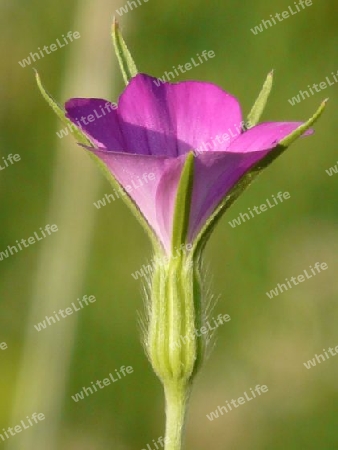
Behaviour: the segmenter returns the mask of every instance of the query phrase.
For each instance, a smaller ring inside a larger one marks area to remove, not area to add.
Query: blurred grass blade
[[[265,81],[261,91],[250,112],[246,121],[246,130],[254,126],[258,123],[261,116],[264,110],[269,96],[272,88],[273,80],[273,70],[268,75]]]
[[[89,161],[75,143],[67,139],[60,139],[55,137],[55,158],[51,180],[51,196],[49,200],[49,211],[46,223],[55,223],[60,229],[52,239],[46,239],[40,245],[37,268],[31,281],[32,289],[26,323],[25,338],[19,372],[17,376],[12,412],[9,424],[19,424],[27,415],[34,412],[43,413],[47,419],[42,424],[34,426],[10,439],[5,442],[6,450],[55,450],[73,447],[85,448],[83,444],[74,444],[74,438],[80,433],[75,426],[68,427],[69,437],[64,437],[64,431],[59,429],[64,425],[64,407],[69,408],[70,398],[65,398],[76,333],[77,315],[59,322],[38,333],[34,326],[42,317],[50,316],[53,311],[67,308],[78,297],[83,296],[87,277],[88,266],[97,217],[93,203],[97,199],[102,180],[94,165]],[[74,91],[87,92],[97,88],[103,97],[108,97],[112,94],[111,89],[112,67],[109,58],[111,46],[102,23],[107,20],[106,10],[117,7],[117,0],[99,0],[95,2],[88,0],[82,0],[77,9],[74,24],[75,29],[86,30],[77,46],[69,49],[64,71],[56,75],[58,79],[64,79],[61,97],[65,97]],[[42,95],[63,122],[68,123],[63,110],[44,88],[37,74],[37,82]],[[83,71],[78,69],[86,58],[91,62]],[[87,438],[86,444],[91,448],[95,448],[96,442]],[[46,152],[54,149],[46,147]],[[65,444],[65,440],[73,442]]]
[[[115,52],[118,59],[121,71],[126,85],[129,83],[130,79],[137,75],[138,71],[134,61],[120,31],[118,23],[114,17],[112,28],[112,35]]]

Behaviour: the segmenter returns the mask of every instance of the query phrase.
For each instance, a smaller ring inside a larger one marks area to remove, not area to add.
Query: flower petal
[[[122,152],[127,150],[125,144],[123,136],[120,129],[119,119],[116,110],[116,106],[106,100],[91,98],[74,98],[67,101],[65,105],[66,113],[66,117],[81,129],[98,148],[105,149],[110,148]]]
[[[209,83],[190,81],[178,83],[164,83],[147,75],[139,74],[132,79],[123,93],[120,97],[117,111],[112,103],[99,99],[71,99],[66,104],[67,118],[80,127],[83,131],[97,147],[115,151],[136,154],[176,157],[186,153],[191,150],[206,151],[224,151],[241,131],[242,117],[238,101],[232,96],[217,86]]]
[[[195,169],[194,173],[195,179],[192,197],[188,241],[192,243],[207,220],[219,204],[244,174],[269,153],[271,149],[265,150],[242,153],[229,152],[206,152],[198,156],[195,161]]]
[[[301,125],[304,123],[302,122],[265,122],[267,123],[262,123],[248,130],[235,139],[230,145],[227,150],[228,152],[243,153],[259,151],[273,148],[283,139],[290,134]],[[304,135],[312,134],[313,130],[308,130]]]
[[[204,144],[209,144],[209,150],[224,150],[235,137],[230,137],[229,142],[219,143],[212,142],[216,137],[240,128],[242,119],[241,111],[238,100],[217,86],[210,83],[190,81],[175,83],[164,83],[157,79],[144,74],[139,74],[133,78],[120,98],[119,103],[118,113],[124,123],[129,123],[140,127],[140,134],[136,136],[128,136],[130,142],[135,143],[135,148],[140,140],[147,141],[152,155],[178,156],[190,150],[195,149]]]
[[[172,229],[175,203],[177,190],[181,174],[186,157],[185,155],[178,158],[169,158],[152,156],[136,155],[99,150],[94,148],[88,148],[103,161],[119,183],[132,199],[151,227],[154,231],[165,249],[169,254],[171,247]],[[126,195],[122,190],[118,194],[115,189],[115,196],[121,197]]]
[[[241,177],[272,150],[277,146],[279,142],[300,126],[303,122],[271,122],[267,123],[263,123],[248,130],[232,142],[226,152],[200,153],[196,160],[195,173],[195,181],[192,199],[192,207],[190,216],[189,239],[192,242],[207,220],[222,200],[226,196]],[[304,135],[312,134],[313,130],[308,130]]]

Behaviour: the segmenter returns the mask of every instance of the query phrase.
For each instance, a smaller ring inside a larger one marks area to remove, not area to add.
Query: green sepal
[[[59,118],[64,124],[74,130],[74,135],[78,141],[82,144],[87,145],[92,145],[91,141],[89,140],[81,130],[66,117],[66,113],[64,109],[60,106],[48,92],[43,85],[40,78],[38,73],[34,68],[35,72],[36,81],[39,89],[43,97]]]
[[[285,148],[289,147],[293,142],[294,142],[305,132],[317,121],[323,112],[325,108],[328,101],[328,99],[325,99],[320,106],[313,116],[306,122],[300,126],[293,132],[282,140],[280,141],[279,145]]]
[[[173,253],[185,243],[189,224],[189,219],[191,204],[191,200],[193,184],[194,164],[194,156],[193,152],[190,152],[187,157],[182,171],[177,191],[175,204],[173,221],[172,240],[171,244]]]
[[[130,79],[137,75],[138,71],[136,65],[126,44],[121,34],[117,20],[114,18],[112,29],[112,35],[113,43],[116,55],[118,59],[123,78],[126,85],[129,83]]]
[[[256,125],[257,125],[264,110],[273,85],[273,70],[267,76],[261,91],[250,112],[245,123],[245,129],[251,128]]]
[[[279,143],[274,150],[273,150],[259,162],[251,168],[251,170],[245,174],[241,178],[227,195],[221,202],[206,223],[198,235],[194,242],[193,252],[198,255],[204,247],[213,230],[217,223],[224,213],[244,191],[261,172],[267,167],[279,156],[297,139],[305,132],[319,119],[325,108],[327,101],[325,99],[312,117]]]
[[[145,347],[154,370],[164,385],[174,381],[189,382],[196,373],[202,362],[204,353],[204,342],[205,336],[196,334],[196,329],[200,329],[203,320],[201,309],[195,307],[197,302],[200,306],[202,302],[202,288],[199,284],[201,280],[198,266],[193,259],[192,252],[181,252],[173,257],[157,257],[154,261],[149,293],[149,309],[148,328],[145,338]]]

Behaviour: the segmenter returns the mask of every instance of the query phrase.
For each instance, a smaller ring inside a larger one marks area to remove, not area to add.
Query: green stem
[[[176,381],[170,381],[166,383],[164,387],[166,404],[166,425],[165,446],[165,450],[181,450],[187,405],[191,389],[189,385],[186,381],[178,380]]]

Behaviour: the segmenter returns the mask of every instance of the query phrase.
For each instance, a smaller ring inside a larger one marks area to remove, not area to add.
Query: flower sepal
[[[262,115],[264,110],[272,88],[273,82],[273,70],[268,75],[263,85],[262,89],[251,110],[247,118],[245,128],[247,129],[251,128],[256,125],[257,125]]]
[[[114,19],[112,29],[112,34],[113,44],[116,56],[118,60],[122,74],[124,80],[126,85],[129,83],[130,79],[137,75],[138,71],[136,65],[126,44],[120,31],[118,23],[115,17]]]
[[[150,283],[148,311],[149,309],[148,325],[145,340],[145,347],[154,370],[164,385],[178,381],[189,384],[201,363],[203,359],[205,346],[204,337],[195,331],[203,325],[202,294],[199,267],[198,261],[193,257],[193,253],[186,248],[181,248],[176,254],[171,257],[156,256],[154,260],[152,277]]]

